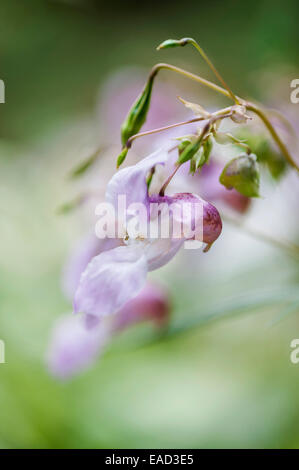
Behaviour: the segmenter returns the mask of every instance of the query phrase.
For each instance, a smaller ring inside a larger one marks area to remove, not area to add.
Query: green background
[[[295,291],[299,281],[298,262],[277,251],[264,253],[249,266],[230,267],[236,256],[218,248],[219,258],[212,255],[206,262],[199,253],[194,264],[191,255],[157,274],[166,283],[173,297],[173,316],[182,324],[195,316],[199,318],[211,312],[218,316],[220,305],[228,303],[221,313],[236,315],[159,341],[146,325],[133,329],[114,342],[94,368],[65,385],[57,382],[47,372],[44,359],[50,329],[56,317],[72,309],[60,290],[61,270],[72,242],[85,231],[78,213],[63,219],[55,214],[55,207],[76,192],[64,178],[71,165],[71,154],[97,127],[94,114],[99,87],[118,68],[128,65],[150,67],[161,59],[154,47],[168,37],[193,36],[199,40],[237,93],[263,99],[267,91],[260,86],[260,78],[264,71],[273,75],[282,70],[298,70],[298,1],[156,2],[120,2],[64,1],[2,0],[0,8],[0,77],[6,84],[6,104],[0,104],[0,218],[1,224],[0,267],[0,337],[6,344],[6,364],[0,364],[0,448],[175,447],[299,447],[299,367],[290,363],[290,341],[299,336],[299,324],[296,313],[273,326],[271,321],[286,310],[284,303],[276,300],[277,292],[286,292],[291,284]],[[193,49],[166,51],[162,59],[212,77]],[[282,93],[276,100],[288,98],[290,81],[295,75],[282,74]],[[261,286],[267,287],[269,293],[263,305],[257,294]],[[241,307],[238,303],[238,294],[245,296]]]

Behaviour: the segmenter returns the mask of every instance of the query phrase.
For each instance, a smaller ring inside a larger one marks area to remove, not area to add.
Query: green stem
[[[266,127],[269,131],[272,137],[277,144],[285,158],[292,167],[299,173],[299,167],[290,154],[286,146],[282,141],[269,120],[261,109],[256,105],[250,102],[244,100],[236,95],[237,100],[240,104],[244,104],[248,110],[256,114],[263,122]],[[151,75],[155,76],[159,70],[164,69],[171,70],[195,81],[227,97],[231,97],[230,93],[225,89],[197,75],[175,66],[169,64],[163,63],[159,63],[154,66],[151,72]]]
[[[225,96],[230,98],[231,96],[229,92],[225,89],[218,85],[197,75],[187,71],[181,68],[165,63],[157,63],[152,69],[150,76],[155,76],[158,72],[159,70],[164,69],[171,70],[184,76],[204,85],[213,90]]]
[[[263,122],[269,131],[272,137],[276,143],[286,159],[291,166],[299,173],[299,167],[290,154],[285,144],[284,144],[275,130],[273,126],[265,114],[260,108],[252,103],[246,103],[246,108],[256,114]]]
[[[176,123],[162,127],[158,128],[148,131],[138,133],[129,138],[126,144],[126,148],[130,148],[134,140],[138,138],[157,133],[177,127],[188,124],[197,122],[202,121],[206,119],[205,117],[197,117],[199,118],[194,118],[189,120]]]
[[[214,73],[223,86],[228,92],[233,101],[237,104],[239,104],[238,98],[236,96],[232,91],[228,85],[226,83],[216,68],[207,55],[204,51],[194,39],[190,38],[189,43],[193,45],[198,51],[201,55],[205,61]]]

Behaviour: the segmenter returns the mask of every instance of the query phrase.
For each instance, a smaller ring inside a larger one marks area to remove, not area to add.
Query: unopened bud
[[[186,144],[183,143],[182,147],[181,145],[181,152],[179,156],[178,163],[178,164],[182,164],[192,159],[192,158],[197,152],[200,148],[201,144],[201,139],[198,139],[194,142],[193,142]]]
[[[209,136],[204,142],[203,146],[204,152],[204,163],[208,162],[212,149],[213,145],[213,142],[211,136]]]
[[[157,48],[157,50],[165,49],[170,48],[178,47],[182,47],[186,45],[192,41],[192,39],[190,38],[183,38],[179,40],[170,39],[166,40],[160,44]]]
[[[144,123],[146,119],[150,103],[152,88],[155,75],[156,74],[152,74],[149,78],[143,90],[134,103],[131,108],[124,122],[121,127],[121,136],[122,144],[125,145],[130,137],[138,133]]]
[[[255,154],[243,154],[238,157],[231,160],[224,168],[220,176],[219,181],[228,189],[234,188],[240,193],[248,197],[259,197],[259,186],[260,180],[258,163],[257,163]]]
[[[128,147],[124,147],[119,155],[117,159],[117,168],[119,168],[124,161],[128,152]]]

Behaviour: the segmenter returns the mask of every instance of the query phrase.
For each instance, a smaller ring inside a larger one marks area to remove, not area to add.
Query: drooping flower
[[[113,336],[132,325],[145,321],[151,321],[158,327],[163,327],[168,322],[170,311],[170,305],[167,293],[160,287],[155,284],[147,283],[140,293],[134,298],[124,304],[124,306],[109,319],[103,319],[91,327],[87,328],[82,316],[69,314],[59,319],[53,329],[47,354],[47,361],[48,367],[52,375],[61,379],[67,379],[76,374],[82,371],[94,363],[100,356],[113,337]]]
[[[78,242],[72,251],[67,262],[64,267],[62,277],[62,289],[66,297],[70,300],[72,300],[79,283],[81,275],[92,258],[103,252],[111,249],[121,244],[121,240],[112,238],[99,239],[95,234],[89,234]]]
[[[147,272],[159,268],[172,259],[187,238],[194,239],[194,232],[189,237],[184,234],[177,237],[173,236],[152,238],[142,232],[133,236],[127,232],[122,246],[104,252],[93,258],[82,275],[74,298],[74,312],[82,312],[88,317],[93,316],[99,318],[112,314],[140,292],[146,281]],[[222,228],[221,219],[217,209],[197,196],[188,193],[165,197],[158,194],[149,195],[147,180],[148,173],[158,165],[164,165],[169,155],[165,151],[158,151],[133,166],[122,169],[113,176],[108,185],[105,199],[117,209],[118,196],[126,196],[127,208],[133,203],[141,203],[144,207],[149,208],[154,199],[156,203],[173,203],[183,207],[188,202],[195,210],[195,206],[200,206],[199,216],[200,220],[192,220],[192,224],[203,227],[202,241],[211,244],[219,237]],[[148,211],[149,225],[156,223],[157,217]],[[175,217],[171,217],[173,222]]]

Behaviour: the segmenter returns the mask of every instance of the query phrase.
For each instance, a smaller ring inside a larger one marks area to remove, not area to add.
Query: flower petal
[[[109,340],[112,333],[110,326],[104,321],[95,328],[91,330],[86,329],[80,316],[66,315],[58,320],[54,327],[50,341],[46,360],[50,371],[53,375],[62,379],[66,379],[87,367],[98,357]]]
[[[64,268],[62,278],[62,289],[67,298],[72,299],[75,293],[79,283],[82,272],[84,271],[91,259],[102,252],[112,249],[120,245],[120,240],[111,238],[99,239],[93,234],[91,234],[79,241],[72,253]]]
[[[168,155],[166,151],[159,149],[159,150],[150,155],[139,162],[135,165],[125,168],[117,172],[112,178],[108,184],[106,192],[106,201],[112,204],[117,210],[118,196],[126,196],[127,207],[132,203],[140,202],[146,204],[148,196],[148,190],[146,181],[146,177],[151,168],[159,164],[163,164],[167,159]]]
[[[145,283],[148,268],[147,261],[142,249],[137,246],[121,246],[109,251],[104,252],[92,259],[81,277],[79,285],[75,295],[74,308],[75,312],[83,312],[87,315],[92,315],[100,317],[112,314],[120,309],[125,302],[137,295]]]
[[[177,253],[183,244],[185,240],[183,239],[170,239],[169,242],[167,249],[162,252],[159,253],[159,255],[153,256],[153,253],[154,252],[150,253],[152,255],[148,260],[148,270],[151,271],[155,270],[163,266],[169,262]],[[148,255],[149,256],[149,252]]]

